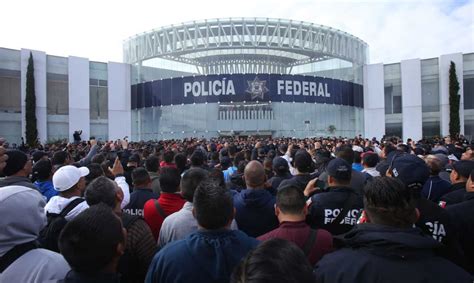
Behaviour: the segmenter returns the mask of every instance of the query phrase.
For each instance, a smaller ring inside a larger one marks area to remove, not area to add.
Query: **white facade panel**
[[[463,77],[463,58],[462,53],[455,53],[453,54],[441,55],[439,58],[439,82],[440,104],[440,117],[441,135],[445,136],[449,135],[449,117],[450,113],[449,102],[449,70],[451,61],[455,63],[456,67],[456,72],[460,88],[459,95],[461,96],[460,99],[459,116],[460,114],[460,133],[464,135],[464,120]]]
[[[33,56],[34,66],[35,92],[36,100],[36,113],[38,136],[39,142],[43,143],[47,141],[47,76],[46,67],[47,61],[45,52],[26,49],[21,49],[21,107],[22,111],[21,122],[21,136],[25,138],[25,129],[26,125],[25,116],[26,78],[28,63],[30,52]]]
[[[402,95],[402,126],[403,138],[405,141],[409,138],[416,140],[422,139],[422,103],[421,80],[421,68],[420,59],[412,59],[410,60],[405,60],[401,61],[401,73]]]
[[[68,63],[69,84],[68,88],[69,98],[69,139],[73,141],[73,131],[82,130],[81,139],[88,140],[90,136],[90,112],[89,110],[90,106],[89,83],[89,60],[86,58],[75,57],[69,56]]]
[[[363,88],[364,94],[364,122],[365,136],[370,138],[375,137],[379,139],[382,138],[385,133],[385,120],[384,97],[384,76],[383,63],[364,65],[364,84]]]
[[[109,140],[121,139],[126,136],[130,137],[131,135],[131,65],[120,63],[108,62],[108,121],[109,123],[108,128],[108,136]]]

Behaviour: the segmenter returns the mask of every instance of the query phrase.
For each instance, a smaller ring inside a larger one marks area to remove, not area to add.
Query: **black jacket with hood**
[[[415,228],[404,229],[368,223],[360,225],[339,239],[342,243],[342,249],[327,255],[316,265],[315,273],[318,282],[330,283],[335,282],[455,282],[472,282],[471,276],[461,268],[453,263],[437,255],[436,251],[442,245],[430,237],[423,235],[419,229]]]

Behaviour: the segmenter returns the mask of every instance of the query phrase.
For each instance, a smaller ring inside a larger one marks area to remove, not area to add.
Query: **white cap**
[[[53,185],[56,190],[61,192],[69,189],[79,182],[80,178],[88,175],[90,170],[86,167],[82,167],[78,168],[74,166],[70,165],[65,166],[61,167],[54,173],[53,178]]]

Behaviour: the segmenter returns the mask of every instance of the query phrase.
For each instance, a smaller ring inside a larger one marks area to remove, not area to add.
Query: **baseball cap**
[[[42,157],[47,156],[49,155],[46,152],[39,150],[36,151],[32,153],[32,158],[34,162],[38,162]]]
[[[352,168],[350,164],[348,162],[341,158],[335,158],[328,163],[326,170],[329,176],[333,177],[339,180],[344,180],[349,181],[351,178],[352,172]]]
[[[52,165],[50,160],[41,160],[37,162],[33,165],[32,171],[33,179],[38,180],[47,180],[50,175],[52,171]]]
[[[425,161],[417,156],[410,154],[403,154],[401,155],[395,155],[392,160],[389,169],[393,177],[398,179],[402,181],[407,187],[414,188],[421,188],[429,177],[430,171]]]
[[[82,167],[78,168],[74,166],[70,165],[65,166],[61,167],[54,173],[53,178],[53,185],[55,189],[60,192],[65,191],[69,189],[79,182],[80,178],[88,175],[90,171],[87,167]]]
[[[28,159],[27,155],[23,152],[18,150],[9,150],[4,153],[8,156],[8,160],[6,161],[6,165],[3,170],[3,172],[5,176],[9,176],[13,175],[23,169],[28,160]]]
[[[284,158],[280,157],[276,157],[275,159],[274,157],[272,164],[273,170],[279,172],[283,172],[289,170],[289,165],[287,161]]]
[[[452,164],[453,168],[457,173],[463,177],[468,178],[469,178],[471,171],[474,170],[474,161],[466,160],[460,160],[462,161],[458,161]]]

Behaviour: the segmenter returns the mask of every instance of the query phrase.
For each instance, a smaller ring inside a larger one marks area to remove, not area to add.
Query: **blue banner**
[[[362,85],[340,80],[320,77],[297,75],[257,74],[235,74],[233,75],[218,75],[194,76],[159,80],[132,85],[131,94],[131,104],[133,109],[155,106],[201,103],[209,103],[252,102],[286,102],[332,104],[363,107],[363,89]]]

